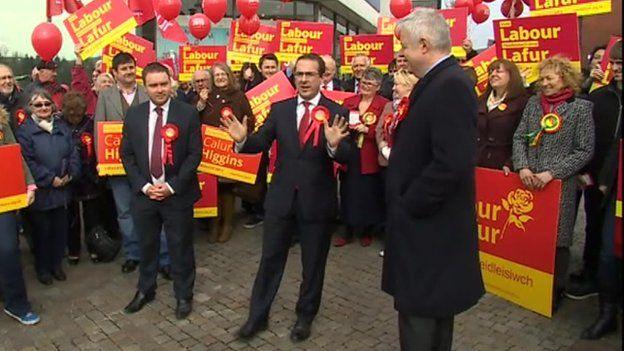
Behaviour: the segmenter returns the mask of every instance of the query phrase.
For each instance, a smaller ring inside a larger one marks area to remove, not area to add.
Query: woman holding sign
[[[505,59],[497,59],[488,68],[488,82],[485,92],[479,99],[478,105],[477,136],[477,166],[482,167],[503,170],[507,175],[512,167],[512,153],[513,135],[519,123],[524,109],[528,99],[519,70],[515,64]]]
[[[28,213],[29,218],[33,225],[32,235],[35,258],[35,266],[38,280],[45,285],[51,285],[54,279],[61,281],[66,280],[66,276],[62,268],[62,260],[65,253],[69,228],[67,206],[71,200],[71,190],[69,186],[73,179],[77,179],[81,172],[81,162],[79,152],[72,138],[72,132],[67,123],[53,115],[55,108],[51,95],[46,90],[35,90],[28,101],[28,108],[31,115],[17,131],[17,138],[22,148],[22,153],[25,160],[34,177],[37,187],[35,200]]]
[[[24,325],[33,325],[39,322],[39,316],[33,312],[27,297],[20,257],[17,227],[16,212],[14,211],[0,213],[0,295],[4,300],[4,310],[6,314],[14,318]],[[0,146],[15,144],[16,141],[9,123],[9,113],[4,109],[0,107]],[[34,201],[36,188],[34,180],[28,167],[23,162],[23,169],[27,186],[27,196],[29,206]]]
[[[594,126],[592,118],[592,103],[574,96],[580,91],[580,76],[571,65],[569,59],[558,56],[554,56],[541,62],[539,66],[538,94],[530,98],[513,138],[513,165],[527,189],[534,191],[540,191],[550,182],[555,179],[560,179],[562,183],[555,264],[553,311],[557,308],[563,289],[570,256],[569,246],[571,246],[576,212],[576,175],[591,159],[594,147]]]
[[[213,89],[210,94],[205,108],[200,115],[202,123],[219,128],[221,118],[227,116],[236,116],[242,121],[243,117],[248,117],[248,132],[250,133],[254,130],[253,115],[249,102],[244,93],[240,90],[238,85],[230,68],[226,64],[220,63],[215,63],[210,70]],[[235,198],[233,191],[235,184],[234,182],[223,178],[219,178],[218,189],[218,217],[213,221],[208,238],[210,242],[218,242],[223,243],[228,241],[232,235]]]
[[[383,197],[378,158],[378,150],[375,137],[375,130],[388,100],[378,94],[383,76],[380,70],[369,66],[364,72],[360,81],[360,93],[344,101],[343,106],[350,110],[351,136],[356,143],[358,150],[350,155],[346,168],[340,172],[341,188],[341,217],[346,226],[345,234],[334,241],[334,246],[341,247],[351,242],[354,236],[358,237],[362,246],[369,246],[372,242],[372,233],[375,225],[383,221],[384,216]]]

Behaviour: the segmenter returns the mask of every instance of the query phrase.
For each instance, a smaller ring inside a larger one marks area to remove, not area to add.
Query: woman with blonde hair
[[[562,183],[555,262],[555,284],[553,300],[553,312],[557,309],[563,289],[570,256],[569,248],[572,244],[574,224],[576,212],[576,198],[577,186],[575,178],[579,172],[592,158],[594,146],[594,126],[592,116],[592,103],[575,97],[580,89],[580,75],[572,66],[568,59],[560,56],[555,56],[546,59],[539,64],[538,94],[529,99],[513,139],[513,165],[525,187],[531,191],[539,191],[545,188],[552,180],[559,179]]]

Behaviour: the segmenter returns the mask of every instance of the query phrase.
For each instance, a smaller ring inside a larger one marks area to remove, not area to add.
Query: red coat
[[[378,162],[378,147],[376,141],[376,127],[382,116],[382,112],[385,106],[390,101],[380,95],[376,95],[365,113],[373,113],[376,117],[374,123],[368,126],[368,133],[364,134],[364,139],[360,150],[361,172],[363,174],[370,174],[380,172],[380,166]],[[359,111],[359,104],[361,100],[361,95],[357,95],[344,100],[343,106],[351,111]]]
[[[81,93],[85,99],[87,105],[86,114],[90,116],[94,116],[97,102],[97,95],[92,88],[89,78],[83,66],[74,66],[71,71],[71,75],[72,79],[71,84],[71,89]]]

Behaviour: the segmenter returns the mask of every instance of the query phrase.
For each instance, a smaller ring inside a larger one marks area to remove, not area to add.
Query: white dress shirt
[[[156,122],[158,115],[156,111],[157,106],[150,100],[149,106],[148,135],[148,154],[149,164],[151,168],[152,149],[154,138],[154,130],[156,127]],[[165,182],[165,174],[164,163],[163,166],[163,172],[161,178],[155,178],[150,171],[151,183],[146,183],[142,189],[142,192],[147,195],[147,190],[151,185],[162,184],[162,183],[166,184],[172,194],[175,193],[174,192],[170,185]],[[168,113],[171,99],[169,99],[166,103],[160,106],[163,110],[162,121],[162,125],[157,128],[162,128],[167,122]],[[161,153],[163,162],[166,161],[164,152],[165,148],[165,143],[163,139],[161,146],[162,145]]]
[[[450,55],[446,55],[438,60],[430,67],[427,70],[423,76],[423,77],[428,73],[435,67],[441,63],[443,61],[450,57],[452,55],[448,54]]]
[[[326,90],[331,91],[335,90],[334,89],[333,79],[331,80],[326,84],[323,84],[323,88]]]
[[[129,106],[131,106],[136,94],[137,90],[137,86],[136,83],[133,89],[130,93],[126,93],[118,84],[118,89],[121,91],[122,95],[126,101]]]

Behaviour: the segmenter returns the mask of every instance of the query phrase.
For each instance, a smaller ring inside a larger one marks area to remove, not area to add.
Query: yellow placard
[[[17,210],[28,206],[27,194],[20,194],[18,195],[11,196],[4,198],[0,199],[0,213],[2,213]]]
[[[611,0],[602,1],[583,3],[566,6],[560,6],[548,8],[536,8],[530,12],[531,17],[562,14],[571,13],[575,13],[579,17],[609,13],[612,11]],[[539,6],[539,2],[535,4]]]
[[[194,208],[194,218],[204,218],[217,217],[218,215],[218,208],[216,207],[211,207],[207,208]]]

